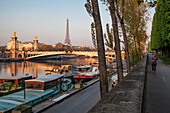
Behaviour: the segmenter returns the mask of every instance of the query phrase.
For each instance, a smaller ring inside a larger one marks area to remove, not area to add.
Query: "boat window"
[[[91,71],[91,67],[86,67],[84,68],[78,68],[78,71],[81,72],[90,72]]]
[[[60,84],[60,79],[58,79],[57,82],[57,84]]]
[[[112,55],[112,57],[115,57],[115,55]]]
[[[5,82],[9,82],[14,83],[14,80],[5,80]]]
[[[88,69],[85,71],[90,72],[93,70],[91,68],[86,68]]]
[[[24,80],[20,79],[19,78],[18,83],[23,83],[23,81]]]
[[[41,84],[37,84],[36,83],[35,88],[42,88],[42,85]]]
[[[46,85],[46,89],[50,88],[56,85],[55,82],[48,82]]]
[[[34,88],[34,85],[32,84],[26,84],[26,88]]]

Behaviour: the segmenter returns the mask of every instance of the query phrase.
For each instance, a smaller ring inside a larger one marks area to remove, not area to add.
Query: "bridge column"
[[[37,51],[38,49],[38,36],[35,36],[34,41],[34,50]]]
[[[13,50],[11,51],[12,55],[11,57],[13,58],[17,58],[17,55],[16,50]]]
[[[4,58],[11,58],[12,57],[10,52],[5,52],[5,54]]]
[[[22,51],[22,58],[25,58],[25,51]]]

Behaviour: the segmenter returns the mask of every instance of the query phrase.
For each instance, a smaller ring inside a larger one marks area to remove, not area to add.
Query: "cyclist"
[[[151,59],[152,69],[153,72],[156,72],[157,62],[158,58],[157,58],[156,54],[153,54]]]

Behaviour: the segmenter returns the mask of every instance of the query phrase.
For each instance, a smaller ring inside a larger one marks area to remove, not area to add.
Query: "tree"
[[[170,1],[168,0],[157,0],[156,12],[155,12],[152,25],[154,26],[152,26],[151,37],[151,46],[153,50],[154,48],[154,50],[162,52],[162,55],[170,56],[170,18],[169,20],[170,16]]]
[[[108,8],[110,12],[112,23],[113,33],[114,37],[115,47],[114,49],[116,54],[117,70],[118,77],[118,81],[122,81],[124,79],[123,76],[123,70],[122,59],[120,47],[120,43],[119,34],[117,20],[116,13],[115,4],[115,0],[100,0],[103,1],[104,5],[105,3]]]
[[[104,44],[112,50],[114,49],[113,42],[114,41],[113,38],[113,29],[110,30],[109,25],[110,24],[106,24],[107,36],[105,33],[104,36],[106,43]]]
[[[122,81],[123,79],[123,73],[122,60],[120,46],[120,41],[119,37],[118,28],[116,14],[115,5],[114,0],[108,0],[110,15],[111,15],[112,23],[114,38],[115,43],[115,47],[116,51],[115,49],[116,54],[117,68],[118,77],[118,81]]]
[[[126,58],[127,67],[127,71],[130,72],[131,68],[129,67],[131,67],[130,62],[129,53],[128,44],[126,32],[124,21],[124,8],[125,10],[124,6],[125,8],[124,4],[125,4],[124,0],[120,0],[119,2],[116,0],[116,11],[118,19],[119,19],[123,34],[124,42]]]
[[[129,53],[131,60],[132,65],[133,65],[140,61],[141,59],[142,54],[144,50],[145,42],[146,44],[146,39],[148,38],[146,34],[146,23],[148,19],[147,14],[147,8],[145,3],[143,3],[137,4],[139,3],[135,0],[127,0],[125,1],[124,12],[124,21],[127,34],[128,38],[128,43]]]
[[[100,75],[100,83],[101,99],[106,93],[107,95],[108,89],[108,84],[107,69],[106,64],[105,53],[104,44],[103,35],[102,26],[101,22],[99,9],[98,2],[97,0],[87,0],[87,3],[85,5],[86,9],[90,16],[92,16],[94,20],[96,33],[97,44],[98,56],[99,65]]]
[[[54,49],[52,45],[42,44],[39,48],[40,51],[53,51]]]

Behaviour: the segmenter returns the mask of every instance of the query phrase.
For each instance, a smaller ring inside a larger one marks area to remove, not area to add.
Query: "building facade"
[[[32,51],[35,50],[33,51],[38,50],[38,36],[35,36],[34,40],[31,42],[24,42],[18,41],[16,36],[16,32],[14,32],[13,36],[10,38],[12,38],[7,44],[7,45],[6,49],[9,50],[25,51]]]

